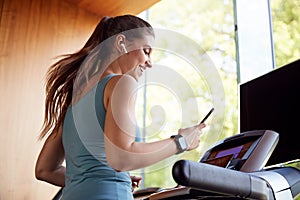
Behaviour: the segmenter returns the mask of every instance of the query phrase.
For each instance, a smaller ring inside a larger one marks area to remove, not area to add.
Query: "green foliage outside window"
[[[300,10],[300,0],[271,0],[272,13],[273,29],[273,33],[275,50],[275,54],[276,66],[280,67],[296,60],[300,59],[300,14],[299,16]]]

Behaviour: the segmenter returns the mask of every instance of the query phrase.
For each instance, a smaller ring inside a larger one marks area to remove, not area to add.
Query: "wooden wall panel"
[[[0,7],[1,15],[0,22],[0,95],[1,93],[0,103],[0,200],[7,200],[26,199],[30,200],[39,199],[51,199],[58,189],[57,187],[36,180],[34,174],[35,161],[42,146],[43,142],[37,141],[37,137],[42,124],[44,99],[44,77],[47,69],[55,60],[55,56],[65,53],[70,53],[78,50],[83,45],[94,28],[99,19],[98,17],[68,2],[59,0],[0,0]]]

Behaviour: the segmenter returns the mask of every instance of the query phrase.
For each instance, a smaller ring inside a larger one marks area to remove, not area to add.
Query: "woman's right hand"
[[[188,147],[187,151],[189,151],[195,149],[199,146],[200,140],[200,135],[202,134],[202,130],[206,125],[205,123],[201,123],[194,126],[186,128],[182,128],[178,130],[178,134],[182,135],[186,140]]]

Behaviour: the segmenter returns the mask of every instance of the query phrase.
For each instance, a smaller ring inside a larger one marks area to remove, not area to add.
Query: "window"
[[[135,173],[142,174],[144,187],[172,187],[176,185],[173,180],[171,172],[172,166],[177,159],[188,159],[198,161],[203,153],[216,142],[224,138],[237,133],[237,83],[235,53],[234,22],[233,7],[232,1],[218,1],[213,4],[208,0],[203,1],[191,0],[187,3],[183,0],[165,0],[157,3],[146,12],[147,19],[158,32],[156,47],[152,55],[154,66],[151,70],[147,70],[145,78],[141,83],[137,105],[137,113],[138,123],[147,141],[170,137],[181,127],[198,123],[213,105],[216,109],[213,115],[207,122],[208,126],[201,137],[202,143],[198,149],[181,155],[175,156]]]

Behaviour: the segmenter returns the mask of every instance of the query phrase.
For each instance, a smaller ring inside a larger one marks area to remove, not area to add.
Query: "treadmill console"
[[[269,130],[255,130],[238,134],[220,141],[207,151],[200,160],[199,162],[215,165],[221,167],[235,170],[245,172],[251,172],[260,170],[264,168],[268,160],[276,146],[279,140],[279,134],[273,131]]]

